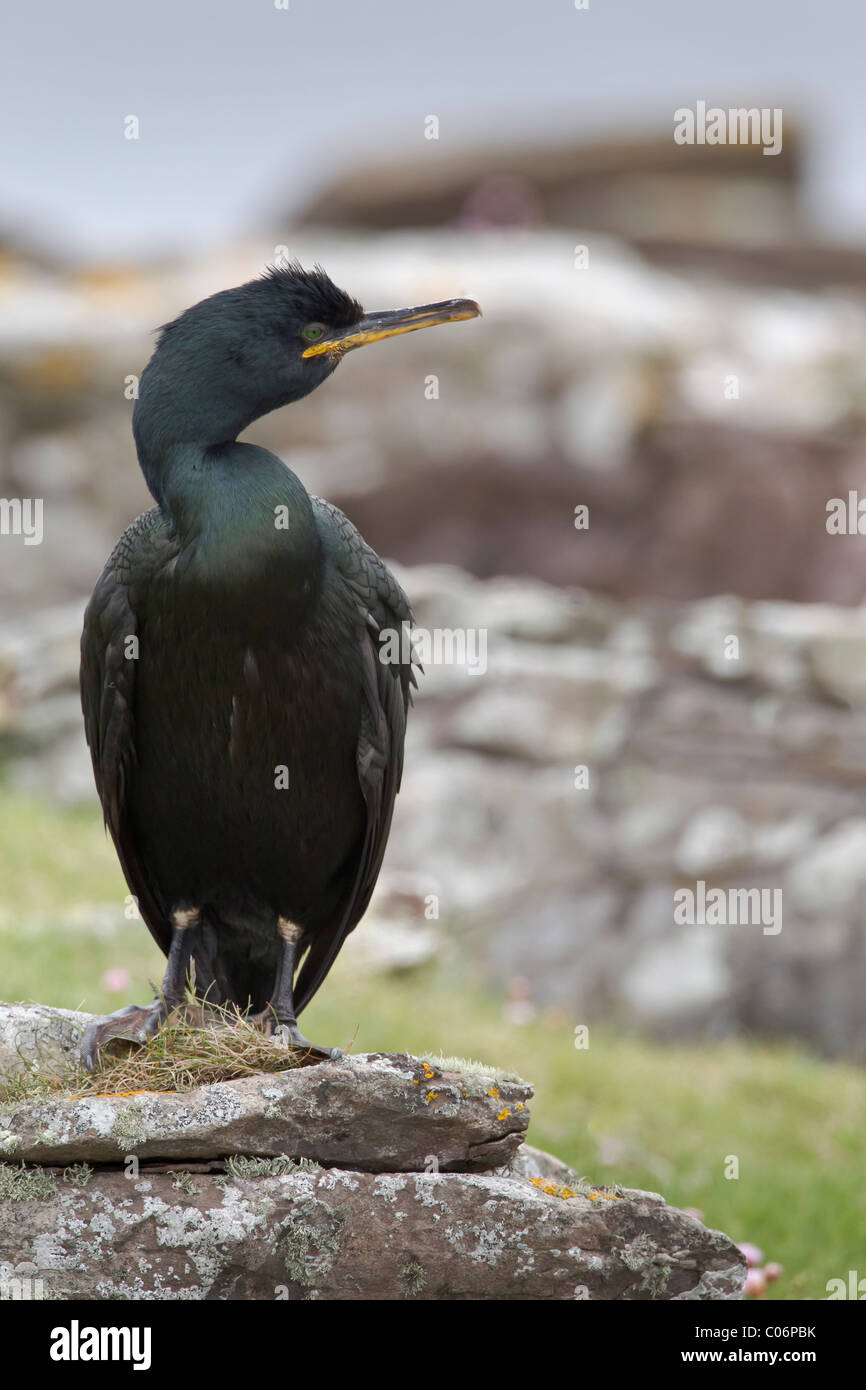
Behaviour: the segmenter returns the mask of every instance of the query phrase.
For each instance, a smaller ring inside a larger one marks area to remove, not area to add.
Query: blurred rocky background
[[[665,1036],[737,1033],[801,1038],[826,1054],[866,1057],[866,615],[866,548],[860,536],[827,533],[827,501],[866,489],[866,251],[821,243],[800,209],[803,138],[791,128],[781,157],[765,159],[759,147],[683,148],[660,138],[490,148],[439,159],[435,179],[391,161],[336,179],[295,215],[223,250],[151,263],[65,266],[9,236],[0,257],[0,496],[44,499],[44,543],[4,534],[0,543],[0,737],[9,787],[71,803],[95,801],[77,698],[77,646],[83,604],[118,533],[149,500],[137,469],[129,426],[135,380],[149,354],[153,329],[199,297],[252,276],[286,253],[320,261],[370,308],[472,293],[485,316],[468,330],[415,337],[348,358],[327,388],[252,429],[316,490],[343,506],[375,548],[398,563],[420,627],[487,633],[486,671],[430,662],[411,725],[408,769],[368,945],[375,967],[426,960],[443,937],[459,943],[519,1020],[550,1006],[577,1023],[603,1018]],[[710,886],[782,889],[784,927],[675,925],[673,892],[700,879]]]
[[[129,432],[134,393],[158,327],[198,299],[256,275],[285,255],[320,263],[370,309],[473,295],[484,318],[352,353],[325,388],[249,431],[346,512],[399,571],[422,629],[469,650],[470,663],[427,657],[384,871],[372,907],[304,1018],[306,1030],[353,1051],[472,1056],[530,1079],[536,1090],[530,1140],[585,1173],[653,1190],[745,1244],[753,1296],[821,1299],[862,1264],[866,1101],[866,539],[856,527],[866,484],[866,117],[862,77],[866,14],[845,0],[695,5],[693,0],[440,1],[434,9],[401,1],[299,0],[252,6],[240,0],[151,0],[146,16],[107,0],[72,9],[18,6],[6,16],[0,129],[0,997],[99,1013],[148,998],[164,962],[131,906],[101,819],[81,727],[76,671],[83,606],[120,531],[149,503]],[[777,154],[753,143],[676,143],[676,112],[698,105],[781,111]],[[677,921],[677,893],[764,893],[775,921],[712,925]],[[41,544],[25,544],[14,509],[28,499],[43,503]]]
[[[859,128],[844,76],[857,54],[805,5],[790,33],[739,0],[721,25],[679,2],[529,17],[516,5],[477,7],[498,21],[475,29],[447,4],[448,23],[423,33],[404,7],[386,0],[373,27],[349,11],[324,73],[319,22],[305,5],[255,18],[220,0],[203,52],[200,25],[170,22],[186,96],[164,87],[165,52],[155,50],[168,10],[111,78],[87,48],[92,95],[83,101],[63,43],[117,46],[102,0],[76,36],[59,25],[41,49],[55,105],[41,103],[12,70],[6,94],[18,114],[0,219],[0,499],[42,499],[44,539],[32,546],[0,512],[0,750],[6,794],[95,810],[77,698],[77,648],[83,605],[118,534],[148,502],[129,433],[134,391],[158,327],[192,302],[290,255],[318,262],[371,309],[469,293],[483,304],[482,321],[354,354],[325,389],[252,429],[316,490],[342,506],[377,550],[398,564],[420,627],[486,635],[485,670],[430,660],[411,724],[408,771],[375,911],[357,942],[369,969],[412,968],[448,946],[470,961],[516,1025],[548,1010],[570,1025],[602,1019],[664,1037],[734,1034],[798,1039],[828,1056],[866,1057],[866,545],[861,535],[828,532],[828,501],[866,494],[866,187],[853,154]],[[783,141],[770,158],[760,144],[677,144],[673,112],[704,92],[722,105],[781,106]],[[783,927],[677,925],[673,893],[701,881],[714,888],[782,890]],[[747,16],[761,82],[734,76],[741,54],[734,12]],[[213,71],[250,99],[214,102]],[[69,119],[71,135],[54,142],[48,126]]]

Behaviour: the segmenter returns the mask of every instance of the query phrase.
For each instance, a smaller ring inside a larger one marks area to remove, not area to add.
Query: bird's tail
[[[221,1005],[234,1005],[244,1011],[260,1012],[271,1000],[275,992],[281,952],[281,944],[273,915],[265,911],[251,913],[246,907],[242,915],[224,906],[202,906],[198,939],[192,951],[192,961],[195,967],[195,992],[200,997]]]

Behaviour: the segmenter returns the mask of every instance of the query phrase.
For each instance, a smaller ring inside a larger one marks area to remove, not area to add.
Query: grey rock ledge
[[[532,1088],[493,1070],[444,1071],[431,1062],[398,1055],[372,1054],[175,1093],[0,1102],[0,1298],[118,1299],[663,1300],[740,1299],[746,1262],[732,1241],[648,1192],[589,1188],[552,1156],[522,1145]],[[47,1009],[0,1005],[0,1078],[44,1053],[45,1036],[56,1055],[66,1054],[85,1017]]]

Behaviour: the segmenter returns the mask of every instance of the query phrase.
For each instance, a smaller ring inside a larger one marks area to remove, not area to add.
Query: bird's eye
[[[302,329],[301,336],[305,341],[310,343],[318,341],[324,336],[327,330],[325,325],[321,323],[315,322],[307,325]]]

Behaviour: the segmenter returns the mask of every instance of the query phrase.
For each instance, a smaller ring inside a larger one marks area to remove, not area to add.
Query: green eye
[[[301,335],[304,340],[311,343],[320,340],[325,334],[327,330],[325,325],[321,323],[316,322],[306,325],[302,330]]]

